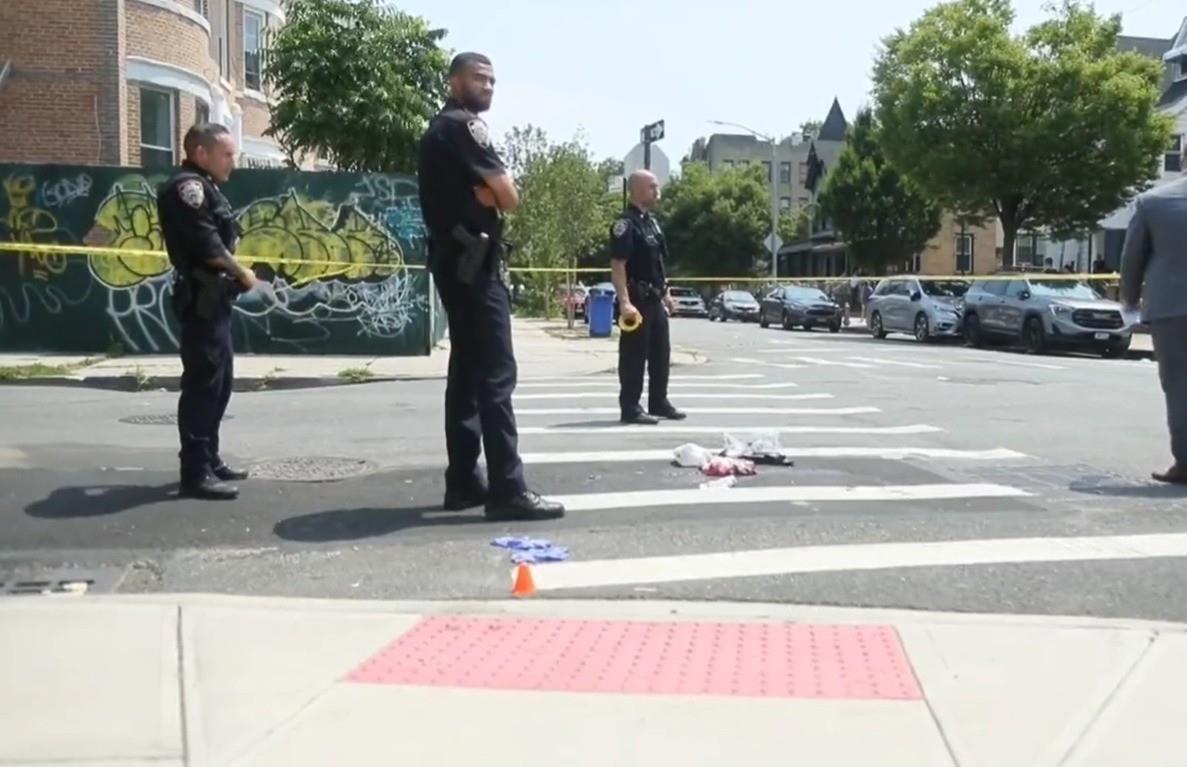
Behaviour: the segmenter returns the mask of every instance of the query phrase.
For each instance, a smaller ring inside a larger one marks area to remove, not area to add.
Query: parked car
[[[584,320],[588,325],[589,319],[590,302],[593,296],[598,295],[610,295],[613,306],[612,315],[613,321],[617,322],[619,314],[619,307],[616,298],[616,290],[612,282],[602,282],[594,285],[588,288],[584,299],[583,312]]]
[[[566,316],[571,305],[575,317],[583,317],[586,313],[586,300],[587,290],[582,286],[576,286],[571,289],[564,287],[558,288],[558,296],[562,309]]]
[[[732,319],[747,322],[757,322],[759,318],[760,306],[752,294],[744,291],[723,291],[716,296],[709,306],[708,317],[710,321],[719,320],[723,322]]]
[[[1117,357],[1128,351],[1132,338],[1133,326],[1127,323],[1117,302],[1102,299],[1089,283],[1069,280],[1055,280],[1039,275],[1021,275],[1014,280],[979,280],[973,283],[965,297],[966,305],[963,321],[963,335],[968,346],[980,346],[993,341],[1021,341],[1028,352],[1037,354],[1054,347],[1094,351],[1106,357]]]
[[[911,276],[883,280],[867,300],[864,315],[871,334],[877,338],[884,338],[888,333],[897,332],[912,333],[921,343],[940,337],[959,337],[962,332],[961,320],[964,307],[964,297],[971,283],[963,280],[937,280]]]
[[[673,286],[669,288],[669,292],[674,302],[673,316],[707,317],[708,313],[703,299],[697,291],[691,288]]]
[[[773,324],[780,324],[786,331],[800,325],[808,331],[817,326],[827,326],[832,333],[840,332],[843,319],[843,308],[829,298],[819,289],[796,286],[783,286],[775,289],[765,296],[760,305],[760,325],[765,328]]]

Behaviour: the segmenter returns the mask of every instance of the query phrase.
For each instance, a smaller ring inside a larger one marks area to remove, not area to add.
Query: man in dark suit
[[[1146,192],[1138,198],[1128,230],[1122,255],[1120,296],[1122,304],[1130,311],[1136,311],[1140,302],[1143,321],[1149,323],[1162,387],[1165,397],[1174,463],[1169,470],[1151,475],[1158,481],[1187,485],[1187,177]]]

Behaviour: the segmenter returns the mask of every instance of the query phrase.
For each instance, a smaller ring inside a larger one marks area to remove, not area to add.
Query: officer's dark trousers
[[[181,445],[180,457],[182,479],[188,481],[199,481],[221,462],[219,451],[219,430],[232,392],[233,376],[233,360],[230,309],[211,320],[186,315],[182,320],[181,355],[183,370],[180,385],[181,391],[178,407],[178,423]]]
[[[668,388],[670,361],[669,319],[660,299],[649,297],[634,303],[642,316],[642,325],[633,332],[621,332],[619,350],[620,408],[623,416],[631,416],[640,412],[640,399],[642,394],[645,365],[649,376],[649,390],[648,411],[657,412],[668,407]]]
[[[449,466],[446,472],[447,487],[462,491],[474,489],[482,480],[477,464],[481,450],[485,446],[490,498],[499,501],[509,499],[525,491],[522,463],[518,454],[518,433],[511,399],[517,382],[517,368],[512,343],[510,320],[510,298],[507,288],[493,275],[482,271],[471,286],[456,279],[450,266],[442,265],[433,269],[435,282],[448,316],[450,353],[445,403],[445,427]]]

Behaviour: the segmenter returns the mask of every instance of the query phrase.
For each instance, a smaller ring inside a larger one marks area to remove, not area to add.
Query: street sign
[[[665,122],[661,119],[660,121],[644,126],[641,131],[641,143],[646,144],[653,143],[662,140],[665,135]]]
[[[661,188],[667,185],[671,177],[671,161],[659,146],[650,146],[650,157],[645,159],[645,148],[643,144],[636,144],[624,158],[624,174],[628,176],[635,171],[645,169],[645,160],[650,159],[650,170],[656,176],[659,181]]]
[[[778,250],[782,247],[783,242],[777,234],[772,234],[765,237],[764,244],[767,250],[772,252],[773,254],[777,254]],[[772,247],[772,236],[774,236],[774,247]]]

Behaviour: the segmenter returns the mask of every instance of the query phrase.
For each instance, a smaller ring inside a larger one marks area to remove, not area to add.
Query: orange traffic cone
[[[516,597],[530,597],[536,595],[536,588],[530,566],[526,563],[521,563],[516,567],[514,586],[513,584],[512,595]]]

